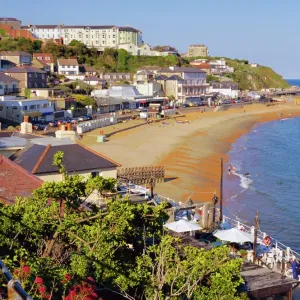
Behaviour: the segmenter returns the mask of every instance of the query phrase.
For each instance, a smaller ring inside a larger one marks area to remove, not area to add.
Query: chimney
[[[29,123],[29,118],[28,116],[24,116],[24,120],[21,124],[21,128],[20,133],[23,134],[32,133],[32,125],[33,124]]]

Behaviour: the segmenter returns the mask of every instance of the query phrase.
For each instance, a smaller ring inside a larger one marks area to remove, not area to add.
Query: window
[[[28,87],[31,88],[32,86],[31,82],[28,82]]]
[[[42,108],[47,108],[47,104],[42,104]]]
[[[67,66],[63,65],[62,64],[62,68],[65,68]]]
[[[93,178],[94,178],[98,176],[99,176],[99,171],[93,171],[95,172],[91,172],[92,179]]]
[[[27,111],[28,107],[26,106],[24,106],[23,109],[23,111]]]
[[[3,89],[3,85],[0,85],[0,89]]]
[[[31,73],[28,73],[28,77],[31,78]]]
[[[0,111],[3,111],[3,106],[0,106]]]
[[[74,66],[73,64],[73,68],[76,68],[75,64]]]
[[[88,35],[86,35],[86,38],[88,38]]]
[[[30,110],[32,110],[36,109],[36,105],[30,105],[29,109],[30,107]]]
[[[40,104],[37,104],[37,109],[40,109]]]

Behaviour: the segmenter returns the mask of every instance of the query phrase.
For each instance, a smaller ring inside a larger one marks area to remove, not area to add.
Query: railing
[[[224,222],[225,222],[232,226],[240,229],[242,228],[247,232],[253,235],[254,235],[254,230],[255,230],[254,226],[249,226],[235,219],[230,218],[224,215],[223,218]],[[275,245],[275,249],[278,249],[286,252],[287,256],[291,257],[293,256],[299,260],[300,258],[300,254],[289,247],[280,242],[274,238],[270,236],[269,236],[271,240],[273,245]],[[258,230],[258,238],[262,240],[268,235],[260,230]]]
[[[12,299],[10,300],[17,299],[32,300],[31,295],[30,297],[22,287],[19,281],[15,280],[14,279],[2,261],[0,259],[0,267],[2,272],[6,279],[8,283],[7,282],[8,295],[8,299]]]

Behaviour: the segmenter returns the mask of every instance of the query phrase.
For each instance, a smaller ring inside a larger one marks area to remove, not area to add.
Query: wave
[[[249,189],[251,185],[253,182],[254,181],[250,179],[249,176],[246,176],[240,173],[239,174],[237,170],[233,171],[232,173],[240,178],[240,186],[245,189]]]
[[[280,121],[292,120],[294,118],[282,118],[284,119],[280,119]]]

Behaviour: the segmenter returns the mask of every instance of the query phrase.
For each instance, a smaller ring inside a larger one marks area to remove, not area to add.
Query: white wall
[[[86,181],[90,175],[93,172],[99,172],[99,175],[104,177],[106,178],[110,177],[115,178],[117,178],[117,172],[116,168],[108,168],[104,169],[93,169],[77,172],[72,173],[68,173],[68,175],[79,175],[83,176]],[[56,182],[62,181],[62,175],[59,173],[48,173],[44,174],[36,175],[37,177],[41,179],[45,182],[55,181]]]
[[[71,75],[75,74],[78,75],[79,73],[79,66],[77,65],[73,66],[61,65],[58,64],[58,74],[65,75]]]
[[[88,121],[87,122],[83,122],[77,125],[77,133],[80,134],[87,132],[94,129],[99,128],[105,127],[117,123],[117,118],[116,116],[112,116],[106,118]]]

